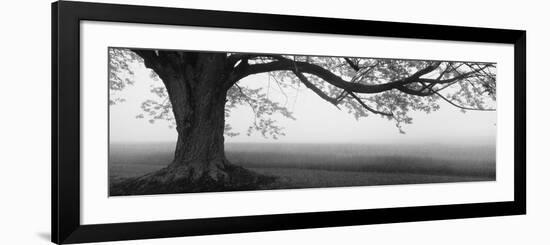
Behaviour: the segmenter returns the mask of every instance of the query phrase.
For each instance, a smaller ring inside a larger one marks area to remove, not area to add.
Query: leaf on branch
[[[277,125],[277,121],[271,117],[276,114],[277,114],[289,119],[296,120],[292,114],[286,107],[281,105],[277,102],[271,100],[266,93],[264,93],[262,88],[252,89],[253,88],[241,87],[236,84],[228,90],[227,97],[228,100],[226,104],[226,114],[228,115],[231,109],[243,105],[248,106],[251,108],[254,117],[252,121],[252,125],[247,129],[247,135],[250,135],[254,132],[259,132],[263,137],[276,139],[280,136],[284,136],[284,128]]]
[[[142,66],[143,61],[140,57],[133,52],[128,49],[122,48],[109,48],[108,51],[109,58],[108,63],[108,72],[109,94],[109,105],[115,105],[124,102],[125,100],[119,96],[117,92],[121,91],[127,87],[134,84],[135,74],[133,70],[132,71],[132,66],[141,64]],[[157,75],[151,71],[152,77]]]

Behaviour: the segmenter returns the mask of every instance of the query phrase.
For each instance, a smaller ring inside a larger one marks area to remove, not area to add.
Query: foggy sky
[[[339,110],[319,97],[301,84],[298,91],[291,89],[287,90],[288,101],[280,92],[274,81],[270,81],[266,73],[248,77],[239,82],[240,86],[263,87],[265,92],[269,89],[270,98],[286,105],[293,114],[296,120],[275,116],[281,126],[285,127],[286,136],[282,136],[277,140],[263,137],[260,133],[256,132],[250,136],[246,136],[246,130],[253,120],[252,110],[248,107],[244,106],[233,110],[231,116],[225,119],[231,124],[235,132],[242,133],[235,137],[225,137],[225,142],[308,143],[438,143],[495,144],[496,126],[496,112],[484,111],[469,111],[465,113],[439,99],[441,109],[429,114],[422,112],[409,112],[413,119],[413,124],[403,125],[403,129],[407,134],[400,134],[394,122],[373,114],[365,118],[358,120],[344,109]],[[127,87],[116,95],[126,98],[125,102],[110,106],[110,142],[144,142],[175,141],[177,136],[175,129],[170,129],[167,122],[157,120],[154,124],[149,123],[147,119],[139,119],[135,116],[143,112],[140,107],[142,101],[148,98],[156,98],[149,92],[152,84],[161,85],[161,81],[154,81],[149,77],[149,73],[143,65],[132,65],[134,73],[134,85]]]

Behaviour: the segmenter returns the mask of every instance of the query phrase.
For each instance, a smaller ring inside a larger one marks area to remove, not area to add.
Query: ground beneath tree
[[[336,187],[458,182],[483,181],[495,181],[495,146],[482,147],[478,146],[407,146],[393,145],[390,150],[384,146],[371,145],[287,144],[230,144],[226,147],[228,159],[237,166],[243,166],[234,169],[235,181],[221,185],[209,182],[198,182],[194,185],[181,181],[173,187],[154,188],[141,193],[150,194],[161,193],[206,192],[279,189]],[[112,145],[110,149],[109,169],[110,191],[111,195],[141,195],[129,190],[137,189],[125,181],[163,169],[173,156],[173,146],[165,144],[152,145],[148,144]]]
[[[495,180],[489,177],[477,176],[459,176],[435,174],[401,173],[367,172],[341,171],[320,170],[312,169],[280,168],[251,168],[255,177],[251,177],[246,169],[244,172],[239,173],[240,180],[229,185],[224,185],[214,184],[210,182],[197,182],[194,186],[184,181],[176,182],[172,185],[149,190],[145,192],[137,193],[131,191],[136,187],[128,186],[124,186],[124,182],[131,178],[111,177],[111,196],[129,195],[163,194],[178,193],[209,192],[239,191],[254,190],[285,189],[308,188],[337,187],[365,186],[382,185],[412,184],[433,183],[459,182],[482,181],[488,181]],[[187,189],[179,187],[188,185]]]
[[[109,196],[142,195],[165,194],[186,193],[209,192],[238,191],[267,189],[277,182],[278,177],[267,174],[258,173],[236,165],[227,165],[224,169],[225,178],[213,179],[210,175],[205,174],[197,178],[193,178],[179,169],[170,168],[164,168],[142,176],[125,178],[110,178],[109,191]]]

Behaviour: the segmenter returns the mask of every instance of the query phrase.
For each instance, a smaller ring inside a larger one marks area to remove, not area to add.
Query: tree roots
[[[163,194],[183,193],[206,192],[240,191],[245,190],[256,190],[263,189],[270,184],[276,181],[276,177],[259,174],[245,168],[231,164],[226,160],[204,164],[183,164],[177,165],[173,164],[167,167],[152,173],[139,177],[125,179],[117,181],[111,181],[109,191],[109,196],[140,195]]]

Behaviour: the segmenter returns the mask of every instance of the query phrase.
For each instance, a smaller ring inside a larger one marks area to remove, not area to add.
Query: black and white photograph
[[[302,244],[327,245],[404,244],[441,245],[498,244],[549,244],[550,194],[548,141],[550,134],[548,64],[550,36],[548,7],[541,1],[490,1],[464,0],[447,5],[437,0],[355,1],[280,0],[276,1],[172,0],[24,0],[5,3],[2,14],[2,100],[2,194],[0,244],[148,244],[180,244],[267,245]]]
[[[105,83],[108,88],[108,166],[109,196],[315,188],[452,183],[465,182],[496,181],[497,89],[497,63],[483,60],[442,60],[404,59],[397,57],[351,57],[193,50],[172,50],[143,47],[108,47],[108,76]]]

